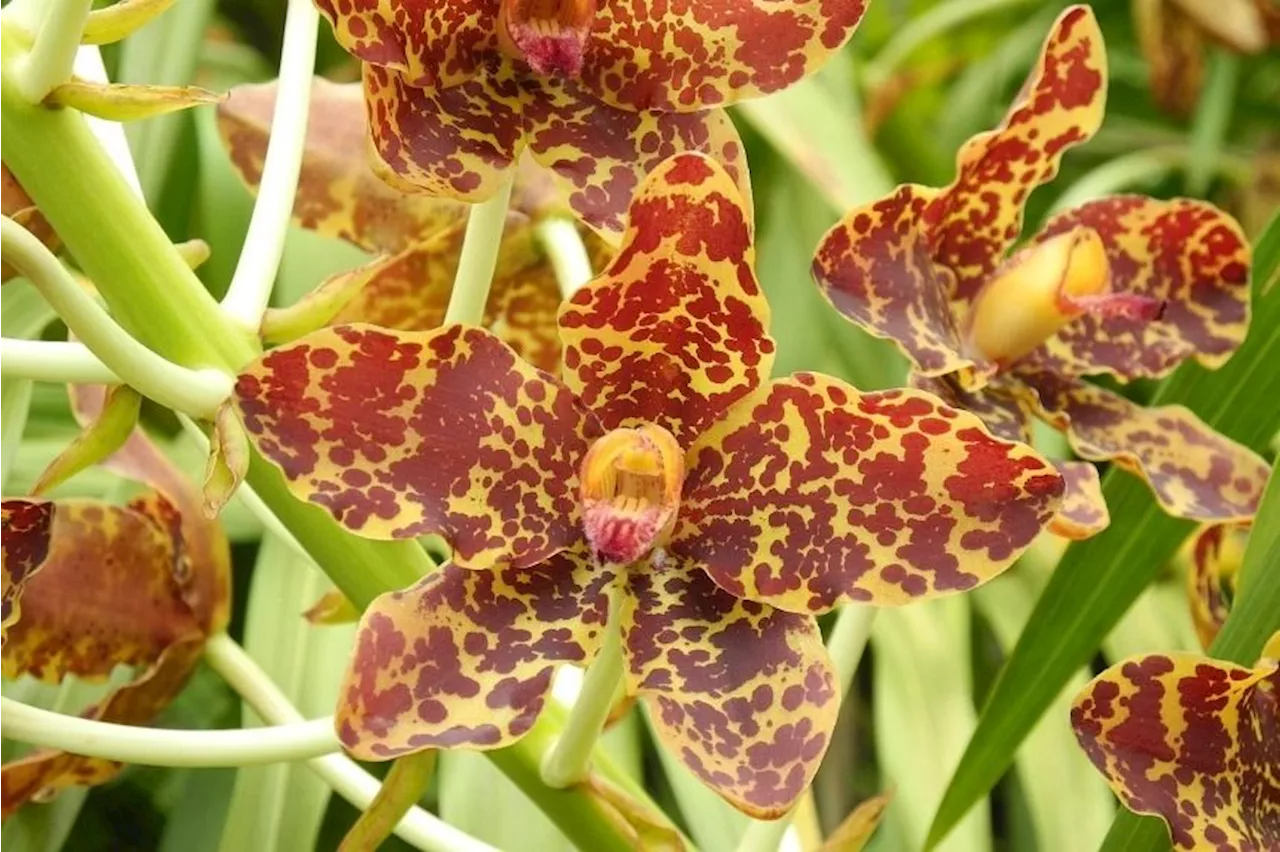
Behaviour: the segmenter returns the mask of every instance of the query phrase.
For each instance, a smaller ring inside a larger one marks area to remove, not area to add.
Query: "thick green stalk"
[[[444,320],[445,324],[458,323],[480,325],[491,286],[507,214],[514,177],[511,177],[487,200],[472,207],[469,215],[452,292]]]
[[[92,0],[50,0],[31,50],[14,69],[18,87],[28,102],[39,103],[58,85],[70,79],[75,55],[92,6]]]
[[[384,778],[377,794],[342,840],[338,852],[373,852],[387,839],[401,819],[420,799],[432,776],[437,760],[437,752],[432,749],[397,759]]]

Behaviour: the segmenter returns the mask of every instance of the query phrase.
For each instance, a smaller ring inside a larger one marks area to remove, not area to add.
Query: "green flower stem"
[[[72,331],[94,355],[101,359],[113,373],[145,395],[170,408],[207,419],[231,393],[232,381],[226,373],[216,370],[192,370],[173,363],[148,349],[120,328],[62,266],[54,255],[31,233],[8,217],[0,218],[0,248],[6,260],[23,273],[41,293]]]
[[[206,660],[265,722],[278,726],[295,724],[302,717],[283,693],[252,658],[237,644],[223,633],[210,639],[206,649]],[[453,828],[415,805],[410,808],[396,826],[395,833],[414,846],[428,852],[498,852],[491,847]],[[380,782],[343,755],[333,754],[308,761],[308,767],[345,798],[361,810],[369,808],[379,794]],[[331,737],[333,723],[329,720]]]
[[[588,669],[581,688],[562,733],[545,756],[541,769],[541,778],[547,786],[557,789],[569,787],[583,780],[590,769],[593,751],[615,702],[623,676],[623,660],[620,628],[622,583],[618,582],[610,594],[609,605],[609,619],[598,655]]]
[[[272,727],[248,730],[174,730],[115,724],[47,711],[6,698],[0,698],[0,709],[6,738],[92,757],[153,766],[184,767],[227,767],[257,765],[308,759],[335,752],[339,748],[331,717],[311,721],[299,720]]]
[[[14,68],[17,88],[28,103],[39,104],[54,88],[70,79],[75,58],[92,5],[92,0],[47,0],[48,4],[30,51]]]
[[[3,338],[0,342],[0,375],[48,382],[77,384],[121,384],[121,379],[83,344],[75,341],[22,340]]]
[[[256,337],[267,308],[282,256],[286,231],[290,221],[300,173],[307,127],[318,30],[318,12],[311,0],[289,0],[283,42],[278,89],[260,187],[243,248],[222,306],[231,319]]]
[[[594,277],[590,259],[577,226],[572,219],[553,217],[540,222],[536,227],[536,235],[552,265],[563,298],[567,300],[581,287]]]
[[[864,80],[869,88],[874,88],[885,83],[899,66],[919,47],[933,38],[974,18],[1009,7],[1028,4],[1029,0],[946,0],[933,6],[921,14],[913,16],[897,30],[894,36],[864,68]]]
[[[867,643],[878,607],[847,604],[839,612],[827,641],[827,649],[836,672],[838,692],[843,696],[847,694]],[[793,811],[776,820],[768,821],[752,820],[737,848],[737,852],[777,852],[792,821]]]
[[[496,264],[507,213],[515,169],[511,169],[512,174],[488,200],[472,206],[468,220],[452,292],[444,320],[444,324],[461,323],[478,326],[482,321]]]
[[[384,778],[377,794],[342,840],[337,852],[363,852],[377,849],[392,832],[396,824],[421,797],[434,772],[437,755],[436,750],[427,750],[397,759]]]

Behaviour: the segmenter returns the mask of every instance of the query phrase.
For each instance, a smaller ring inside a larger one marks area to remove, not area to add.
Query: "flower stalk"
[[[50,0],[30,51],[15,68],[16,84],[24,99],[31,104],[39,104],[58,85],[70,79],[75,58],[92,6],[92,0]]]
[[[536,227],[536,234],[551,263],[563,298],[567,300],[581,287],[591,280],[593,273],[590,259],[580,233],[572,220],[560,217],[553,217],[539,223]]]
[[[479,325],[482,319],[495,269],[514,179],[513,175],[487,200],[472,207],[468,220],[453,289],[444,320],[445,324],[460,323]]]
[[[81,342],[73,341],[22,340],[6,338],[0,341],[0,375],[46,382],[76,384],[119,384],[122,380]]]

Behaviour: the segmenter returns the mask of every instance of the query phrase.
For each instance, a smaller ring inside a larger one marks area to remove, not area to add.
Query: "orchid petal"
[[[1064,482],[1063,502],[1048,529],[1055,534],[1073,540],[1087,539],[1103,531],[1110,523],[1109,510],[1102,493],[1100,480],[1097,468],[1089,462],[1059,462],[1055,465]]]
[[[975,363],[964,355],[949,297],[955,285],[951,271],[932,262],[921,216],[924,209],[937,195],[937,190],[909,184],[900,186],[893,194],[849,213],[821,239],[811,270],[824,295],[838,311],[874,335],[894,341],[923,375],[943,375]]]
[[[1161,817],[1168,826],[1174,846],[1179,849],[1258,850],[1275,848],[1280,842],[1280,827],[1276,820],[1280,783],[1276,777],[1275,746],[1280,740],[1280,670],[1272,659],[1252,669],[1191,654],[1154,654],[1121,661],[1093,680],[1075,700],[1071,715],[1072,726],[1083,749],[1128,809]]]
[[[843,600],[889,606],[971,589],[1007,569],[1056,513],[1064,484],[1052,465],[1028,446],[993,438],[978,418],[915,390],[899,390],[865,394],[834,379],[812,373],[772,382],[738,403],[689,448],[681,514],[669,550],[701,563],[718,585],[733,594],[796,612],[825,612]]]
[[[1072,5],[1059,16],[1041,51],[1040,59],[999,127],[969,139],[957,154],[957,177],[931,204],[925,215],[935,261],[951,269],[956,276],[953,298],[966,303],[976,295],[987,275],[994,270],[1021,231],[1024,201],[1034,188],[1053,179],[1065,150],[1090,138],[1101,124],[1105,99],[1106,61],[1102,36],[1090,7]]]
[[[1216,432],[1185,407],[1178,405],[1143,408],[1116,394],[1082,381],[1043,374],[1024,377],[1037,394],[1042,416],[1066,433],[1073,448],[1079,456],[1095,461],[1112,461],[1147,481],[1164,511],[1173,516],[1204,522],[1248,521],[1256,512],[1270,469],[1256,453]]]
[[[455,547],[454,561],[465,567],[489,568],[504,562],[532,566],[575,542],[580,536],[576,469],[594,432],[594,420],[579,407],[568,389],[524,361],[493,335],[476,328],[452,325],[432,332],[396,332],[365,325],[349,325],[321,331],[267,354],[240,375],[235,397],[251,439],[263,455],[282,470],[294,495],[323,507],[346,528],[369,539],[404,539],[436,531]]]
[[[3,532],[1,553],[3,558],[0,622],[7,643],[8,628],[21,616],[21,597],[28,583],[45,564],[49,554],[56,507],[53,502],[15,498],[4,500],[1,508]]]
[[[556,664],[589,665],[599,648],[607,618],[609,588],[617,575],[596,565],[581,545],[532,567],[474,571],[449,564],[409,589],[381,595],[368,609],[361,620],[354,656],[345,678],[335,724],[344,747],[358,758],[381,760],[428,748],[468,747],[487,750],[509,744],[527,732],[543,708]]]
[[[619,254],[603,274],[577,292],[560,312],[565,381],[610,429],[650,420],[671,432],[684,447],[728,406],[758,386],[770,371],[775,347],[766,332],[769,319],[768,305],[754,274],[750,218],[728,172],[702,155],[685,154],[670,159],[644,181],[631,204],[629,225]]]
[[[1032,413],[1025,399],[1026,392],[1017,381],[998,376],[979,390],[962,387],[953,377],[926,377],[914,372],[908,375],[908,386],[934,395],[953,408],[961,409],[976,415],[993,435],[1010,442],[1032,443]]]
[[[1187,564],[1187,590],[1192,618],[1202,647],[1208,649],[1228,617],[1236,594],[1239,572],[1249,535],[1249,524],[1211,524],[1200,527],[1181,548],[1180,556]]]
[[[1165,305],[1158,319],[1085,313],[1062,328],[1023,363],[1066,375],[1109,373],[1125,380],[1164,376],[1189,357],[1212,369],[1223,365],[1242,342],[1247,331],[1250,311],[1250,251],[1247,237],[1233,218],[1209,203],[1188,199],[1164,201],[1138,196],[1116,196],[1093,201],[1053,218],[1036,238],[1040,242],[1082,226],[1099,234],[1107,251],[1111,291],[1116,295],[1144,297]]]
[[[652,721],[661,739],[700,779],[740,810],[760,818],[776,818],[786,812],[810,784],[830,741],[840,703],[834,674],[814,618],[782,611],[761,603],[741,600],[721,590],[692,562],[670,557],[659,567],[631,573],[622,626],[630,689],[650,703]]]

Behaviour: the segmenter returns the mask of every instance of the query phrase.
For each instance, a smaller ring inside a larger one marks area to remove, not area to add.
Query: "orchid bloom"
[[[1280,739],[1280,635],[1273,635],[1256,667],[1251,668],[1188,653],[1156,654],[1134,657],[1114,665],[1090,683],[1076,699],[1071,714],[1071,724],[1084,751],[1126,806],[1134,812],[1159,816],[1166,822],[1175,849],[1212,849],[1224,852],[1259,852],[1280,847],[1280,777],[1276,752]]]
[[[741,143],[722,107],[738,100],[777,91],[815,71],[850,38],[863,13],[865,0],[721,0],[715,3],[665,4],[618,0],[316,0],[341,45],[364,62],[364,84],[370,129],[380,173],[390,181],[472,203],[492,196],[526,147],[536,161],[551,169],[568,192],[568,203],[588,225],[615,238],[621,231],[627,205],[642,177],[668,156],[681,151],[704,151],[724,163],[749,193]]]
[[[135,666],[135,677],[83,712],[89,718],[120,724],[147,724],[178,696],[199,662],[208,636],[226,629],[230,605],[230,549],[221,529],[201,513],[201,491],[186,479],[140,430],[104,463],[112,471],[147,485],[149,490],[123,505],[88,499],[7,498],[3,505],[4,613],[3,672],[8,679],[23,674],[54,684],[70,675],[89,681],[104,681],[118,664]],[[0,767],[4,817],[36,798],[42,799],[66,787],[102,784],[116,776],[120,763],[42,748]],[[95,418],[102,407],[102,389],[81,385],[72,389],[73,410],[83,421]]]
[[[469,207],[463,202],[398,191],[376,177],[368,164],[365,117],[359,84],[336,84],[316,77],[293,220],[300,226],[376,254],[372,262],[333,276],[292,307],[269,313],[263,332],[275,343],[326,325],[363,322],[400,330],[423,330],[440,326],[451,294]],[[561,300],[554,268],[536,241],[534,226],[542,217],[559,213],[549,173],[525,159],[518,175],[483,323],[527,360],[544,369],[553,370],[561,357],[554,318]],[[276,83],[236,87],[218,107],[218,128],[232,166],[250,188],[258,189],[277,91]],[[609,253],[601,241],[590,233],[583,236],[594,262],[602,260]]]
[[[1102,120],[1106,75],[1103,39],[1089,7],[1075,6],[1061,14],[1043,47],[1039,61],[1000,127],[969,139],[957,157],[957,178],[944,190],[904,184],[889,196],[849,213],[820,243],[812,269],[821,289],[838,310],[873,334],[894,340],[914,364],[912,383],[980,416],[999,436],[1028,441],[1032,413],[1066,433],[1077,455],[1093,461],[1109,460],[1145,478],[1169,514],[1210,523],[1248,519],[1255,512],[1269,470],[1260,457],[1217,433],[1182,406],[1143,408],[1080,377],[1104,372],[1120,380],[1163,377],[1189,357],[1210,368],[1222,365],[1243,340],[1249,322],[1249,246],[1239,227],[1229,215],[1202,201],[1124,196],[1102,198],[1053,217],[1024,247],[1004,256],[1021,231],[1024,201],[1035,187],[1055,176],[1063,152],[1093,135]],[[1109,522],[1095,467],[1084,461],[1060,464],[1068,489],[1054,531],[1073,538],[1089,537]]]
[[[829,741],[839,698],[814,616],[844,601],[891,606],[972,588],[1009,566],[1055,513],[1063,484],[1051,465],[1028,447],[991,436],[977,418],[912,389],[867,394],[817,373],[767,381],[774,355],[768,306],[755,276],[751,219],[733,180],[713,159],[684,153],[648,175],[632,202],[621,251],[603,274],[577,292],[561,311],[562,380],[529,366],[492,334],[466,325],[408,334],[358,324],[325,330],[269,353],[239,376],[235,399],[253,443],[282,470],[292,493],[322,507],[356,535],[384,539],[440,533],[454,549],[451,562],[413,587],[378,598],[364,614],[337,718],[340,739],[360,759],[384,759],[435,747],[500,748],[528,732],[542,708],[557,664],[591,664],[611,623],[620,627],[628,693],[649,701],[660,736],[706,784],[748,813],[775,818],[787,810],[811,780]]]

